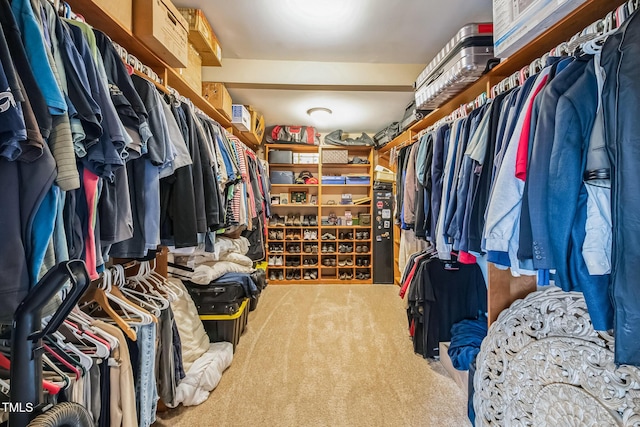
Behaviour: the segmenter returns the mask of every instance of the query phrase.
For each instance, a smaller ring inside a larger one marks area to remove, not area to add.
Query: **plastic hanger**
[[[124,268],[120,265],[116,265],[114,273],[114,285],[118,287],[123,294],[135,301],[135,303],[148,310],[151,310],[156,317],[160,315],[160,311],[168,307],[168,301],[160,296],[154,294],[150,292],[136,290],[131,287],[124,285],[127,283],[125,279],[125,273]],[[142,269],[142,265],[140,265],[140,270]]]
[[[42,355],[42,359],[43,363],[47,366],[54,372],[60,376],[64,383],[63,389],[68,389],[71,384],[71,380],[69,376],[50,360],[46,354]],[[59,390],[58,392],[52,393],[49,394],[58,394]]]
[[[106,358],[110,356],[111,352],[111,348],[110,343],[98,337],[91,332],[80,328],[75,324],[67,320],[63,324],[72,335],[82,343],[86,345],[86,341],[92,345],[93,355],[99,358]]]
[[[106,269],[105,273],[109,272],[109,274],[105,274],[102,286],[106,292],[106,295],[109,300],[115,302],[123,310],[123,314],[129,319],[127,323],[140,325],[147,324],[152,322],[157,323],[157,318],[146,310],[140,307],[126,298],[126,297],[117,286],[113,286],[115,277],[114,276],[114,269]],[[139,320],[134,320],[136,316]]]
[[[82,375],[80,369],[68,361],[65,357],[60,354],[56,352],[47,344],[43,344],[43,348],[56,360],[73,373],[76,377],[76,379],[80,379]]]
[[[93,365],[93,361],[91,357],[88,356],[77,348],[76,346],[70,343],[65,341],[64,335],[60,332],[56,331],[45,338],[54,344],[54,341],[58,349],[68,354],[70,353],[75,355],[79,360],[80,365],[82,366],[85,372],[89,371]]]
[[[52,394],[56,394],[60,391],[60,387],[49,381],[43,380],[42,385],[43,385],[43,389]],[[10,370],[11,363],[9,359],[0,352],[0,368],[7,369],[5,370]]]
[[[84,300],[87,301],[95,301],[105,313],[115,322],[117,326],[121,328],[127,337],[134,341],[138,340],[136,332],[127,321],[122,318],[113,308],[110,301],[111,298],[106,290],[106,282],[110,280],[111,276],[111,270],[108,269],[103,272],[102,283],[99,285],[92,285],[85,295]]]

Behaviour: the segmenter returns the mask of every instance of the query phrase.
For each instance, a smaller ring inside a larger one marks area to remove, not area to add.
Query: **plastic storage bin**
[[[290,150],[269,150],[268,160],[270,164],[290,164],[294,163],[293,158],[293,152]]]
[[[247,324],[249,311],[248,306],[250,300],[246,298],[240,306],[240,310],[232,315],[199,315],[202,322],[211,342],[219,342],[224,341],[232,343],[234,352],[241,336],[245,329]]]
[[[368,176],[347,176],[346,179],[346,184],[349,185],[369,185],[370,183],[370,177]]]
[[[295,177],[293,172],[289,171],[270,171],[270,179],[272,184],[294,184]]]
[[[329,185],[337,185],[342,184],[343,186],[346,182],[345,177],[341,176],[322,176],[322,184]]]

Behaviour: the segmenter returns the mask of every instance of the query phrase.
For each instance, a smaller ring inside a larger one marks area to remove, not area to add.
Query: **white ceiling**
[[[253,105],[264,114],[267,125],[282,124],[315,125],[322,132],[341,129],[349,133],[374,132],[401,118],[405,107],[413,98],[411,87],[419,71],[465,23],[491,21],[492,0],[277,0],[174,0],[176,6],[202,8],[222,46],[223,66],[203,68],[203,81],[227,81],[234,102]],[[335,112],[325,124],[312,122],[305,113],[310,107],[329,107]]]

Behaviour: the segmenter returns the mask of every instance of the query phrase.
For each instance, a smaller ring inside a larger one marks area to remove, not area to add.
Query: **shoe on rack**
[[[277,272],[277,280],[281,280],[280,281],[284,280],[284,272],[281,270]]]
[[[369,232],[368,231],[364,231],[363,234],[363,240],[369,240],[370,236]]]
[[[354,233],[352,232],[348,232],[346,238],[347,236],[347,240],[353,240],[354,238]]]
[[[310,223],[309,219],[307,215],[304,215],[302,218],[301,225],[306,227],[310,225]]]
[[[301,216],[295,215],[293,217],[293,225],[296,226],[301,226],[302,224],[300,217]]]
[[[287,280],[293,280],[293,270],[287,270],[286,279]]]
[[[362,265],[362,260],[361,258],[357,258],[356,261],[356,265],[357,267],[361,267]]]
[[[310,274],[308,271],[304,273],[304,280],[311,280]]]
[[[335,245],[327,245],[327,252],[330,253],[334,253],[336,252],[336,248]]]
[[[269,275],[269,280],[274,281],[278,280],[277,279],[277,277],[276,272],[272,271],[271,271]]]
[[[268,265],[271,266],[275,266],[275,257],[269,256],[268,259]]]
[[[317,254],[318,252],[318,245],[316,244],[317,245],[312,245],[312,253]]]
[[[355,251],[357,252],[355,253],[362,253],[362,246],[360,245],[356,245]]]
[[[294,276],[294,280],[301,280],[302,277],[300,271],[296,270],[298,271],[295,271]]]
[[[321,251],[323,253],[327,253],[328,251],[328,247],[325,243],[324,245],[323,243]]]
[[[368,267],[369,265],[369,260],[368,258],[364,258],[362,261],[363,266]]]
[[[356,233],[356,240],[362,240],[363,233],[359,231],[357,232]]]
[[[334,266],[334,268],[337,264],[337,260],[334,258],[332,258],[331,261],[332,266]]]
[[[311,240],[318,240],[318,235],[316,230],[312,230],[314,231],[311,231]]]
[[[304,252],[306,253],[310,253],[312,252],[311,247],[311,245],[304,245]]]
[[[318,226],[318,222],[317,217],[316,215],[310,215],[309,218],[309,225],[312,226]]]
[[[276,230],[276,240],[284,240],[284,230]]]
[[[303,266],[309,266],[309,259],[305,258],[303,261]]]
[[[339,235],[339,239],[341,240],[345,240],[345,234],[344,232],[340,232]]]
[[[311,240],[311,234],[309,230],[304,230],[303,240]]]
[[[282,256],[277,256],[275,262],[277,263],[274,265],[279,266],[283,266],[284,262],[284,257]]]
[[[362,248],[362,253],[368,253],[369,251],[369,247],[367,245],[363,245]]]
[[[310,279],[312,280],[316,280],[318,276],[317,272],[316,270],[312,270],[309,274],[310,275]]]
[[[346,266],[353,266],[353,260],[350,258],[348,258],[344,261],[346,261]]]
[[[277,220],[276,215],[274,215],[269,218],[269,222],[268,223],[269,227],[274,227],[278,225],[278,221]]]
[[[346,266],[346,260],[339,260],[338,262],[338,266],[342,267]]]
[[[277,234],[275,230],[269,230],[268,235],[269,239],[272,240],[276,240],[277,238]]]

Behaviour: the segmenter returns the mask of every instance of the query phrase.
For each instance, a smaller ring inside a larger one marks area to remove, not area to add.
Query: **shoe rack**
[[[320,184],[272,184],[271,195],[288,194],[297,191],[307,191],[307,203],[293,203],[272,205],[273,215],[268,224],[267,244],[268,262],[267,276],[272,284],[372,284],[372,234],[371,225],[348,225],[344,222],[337,224],[337,218],[344,218],[348,211],[354,219],[360,214],[372,214],[371,206],[373,175],[373,151],[372,147],[312,146],[285,144],[267,144],[265,150],[268,159],[270,150],[291,150],[295,153],[318,153],[319,162],[311,164],[269,164],[270,169],[278,171],[292,171],[297,178],[302,171],[310,171]],[[359,164],[336,164],[322,163],[323,150],[347,150],[349,160],[356,158],[369,162]],[[322,184],[322,176],[348,175],[355,174],[369,177],[369,184]],[[360,204],[341,204],[343,194],[350,194],[353,201],[369,198],[367,202]],[[315,203],[310,203],[313,196]]]

